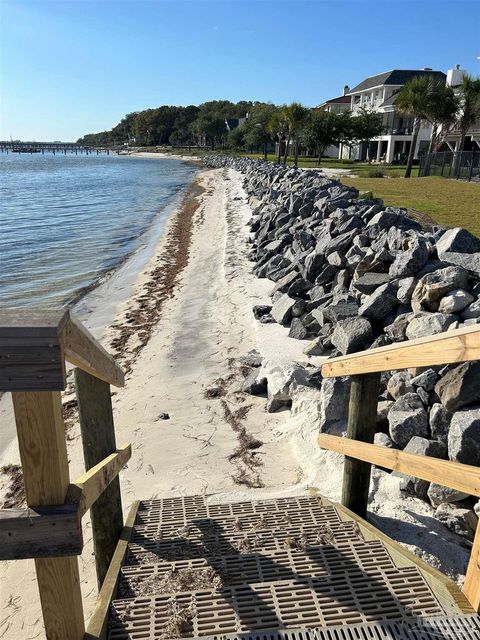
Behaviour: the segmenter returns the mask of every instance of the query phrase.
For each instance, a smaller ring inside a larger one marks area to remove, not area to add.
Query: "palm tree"
[[[284,165],[286,163],[290,141],[293,139],[294,143],[294,150],[295,166],[298,167],[299,134],[306,123],[309,115],[309,109],[298,102],[294,102],[286,107],[285,114],[288,125],[287,142],[284,157]]]
[[[460,138],[458,146],[455,150],[460,152],[464,150],[465,139],[467,132],[475,123],[480,116],[480,78],[473,78],[471,75],[465,74],[459,87],[460,114],[457,121],[457,125],[460,132]]]
[[[433,84],[431,80],[427,75],[414,77],[405,84],[397,94],[396,105],[399,111],[413,118],[414,121],[412,138],[405,174],[405,178],[411,177],[412,168],[417,140],[422,121],[428,120],[429,109],[431,105],[431,97]]]
[[[451,128],[455,122],[459,106],[458,99],[453,88],[444,84],[442,81],[433,81],[430,99],[430,106],[428,110],[428,120],[432,126],[432,131],[429,145],[428,154],[430,154],[437,149],[442,139]]]
[[[266,127],[272,136],[277,138],[277,142],[278,146],[277,151],[277,163],[280,164],[281,160],[281,144],[287,132],[288,127],[285,114],[286,107],[282,106],[280,107],[275,107],[272,112]]]

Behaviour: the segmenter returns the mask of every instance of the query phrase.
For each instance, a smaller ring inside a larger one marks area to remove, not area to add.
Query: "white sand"
[[[115,391],[114,406],[118,444],[132,442],[133,457],[121,476],[123,503],[126,511],[133,500],[169,495],[216,494],[215,500],[235,499],[245,495],[254,496],[298,494],[313,485],[330,498],[339,499],[342,469],[342,456],[320,451],[316,445],[318,392],[306,389],[290,411],[268,414],[264,410],[265,400],[239,393],[241,377],[232,360],[256,347],[265,356],[265,368],[294,361],[305,363],[308,359],[302,353],[304,343],[287,337],[288,330],[278,325],[262,325],[253,320],[252,305],[266,303],[273,283],[253,277],[247,256],[248,220],[251,213],[241,186],[241,176],[234,171],[214,170],[200,173],[205,190],[197,214],[189,261],[174,297],[167,302],[153,335],[138,357],[123,389]],[[374,523],[456,578],[464,569],[467,553],[453,541],[459,540],[432,518],[432,509],[420,500],[405,497],[398,491],[398,480],[376,470],[371,487],[376,490],[371,506]],[[42,622],[32,561],[1,562],[0,571],[0,637],[13,640],[42,637]],[[235,483],[232,478],[242,466],[228,458],[238,445],[236,434],[224,417],[224,401],[231,411],[251,404],[242,425],[264,444],[257,453],[263,464],[258,470],[263,489],[249,489]],[[90,522],[84,518],[86,544],[80,561],[85,614],[89,615],[96,596]],[[0,402],[1,438],[0,465],[18,462],[10,399],[7,394]],[[79,476],[83,468],[79,431],[77,425],[70,430],[69,452],[71,477]],[[225,397],[207,398],[204,390],[220,378],[225,381]],[[147,280],[148,268],[139,276],[137,289]],[[170,414],[170,420],[158,419],[162,411]],[[319,364],[321,359],[311,357],[310,362]]]

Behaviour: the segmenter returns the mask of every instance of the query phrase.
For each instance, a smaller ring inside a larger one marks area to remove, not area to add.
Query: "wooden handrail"
[[[68,310],[1,310],[0,315],[0,391],[58,391],[66,388],[65,360],[104,381],[118,387],[124,386],[124,372],[114,359],[82,325],[76,317]]]
[[[458,363],[475,360],[480,360],[480,325],[474,325],[422,338],[337,357],[326,361],[322,366],[322,373],[323,377],[347,376],[400,369]]]
[[[35,507],[20,509],[12,508],[0,510],[0,560],[61,557],[79,555],[83,547],[83,540],[81,524],[77,505],[70,505]]]
[[[67,503],[78,504],[80,518],[89,509],[109,485],[118,475],[120,471],[131,457],[131,445],[129,444],[118,448],[116,452],[110,455],[89,470],[69,485],[66,501]]]
[[[480,496],[480,467],[473,466],[427,456],[418,455],[377,445],[328,434],[319,434],[318,441],[320,447],[343,454],[346,456],[431,482],[475,496]]]
[[[67,361],[81,369],[102,380],[116,387],[123,387],[125,382],[124,373],[121,367],[116,363],[114,359],[92,335],[69,310],[67,311],[68,319],[62,333],[62,341],[64,349],[64,356]]]

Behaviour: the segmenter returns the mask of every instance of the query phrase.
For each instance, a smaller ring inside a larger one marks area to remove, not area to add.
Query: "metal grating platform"
[[[423,623],[432,616],[441,617],[447,613],[417,566],[397,566],[381,540],[364,540],[354,520],[343,520],[334,506],[325,506],[315,497],[291,498],[213,505],[201,496],[192,497],[146,501],[141,503],[126,557],[126,564],[121,571],[117,599],[110,605],[109,640],[167,639],[176,637],[248,640],[351,640],[395,638],[439,638],[431,635],[410,635],[417,632],[409,628],[409,635],[387,635],[398,631],[399,619],[412,618]],[[396,619],[396,625],[359,625]],[[469,638],[478,638],[476,628]]]
[[[381,623],[375,623],[347,626],[336,626],[323,629],[301,629],[266,631],[259,633],[228,634],[207,637],[203,640],[478,640],[480,636],[480,617],[476,615],[467,615],[448,618],[443,617],[393,621]]]
[[[361,566],[366,570],[394,568],[394,563],[380,541],[363,542],[357,541],[342,541],[334,545],[315,546],[308,550],[308,554],[303,550],[287,549],[269,552],[263,549],[261,554],[250,554],[215,557],[209,561],[205,558],[192,559],[137,566],[127,566],[122,569],[119,591],[123,597],[134,597],[141,594],[141,585],[147,581],[153,583],[172,571],[179,571],[187,569],[194,570],[211,567],[221,575],[226,576],[229,585],[232,586],[246,583],[269,582],[277,580],[291,580],[345,573],[347,563],[353,567]]]

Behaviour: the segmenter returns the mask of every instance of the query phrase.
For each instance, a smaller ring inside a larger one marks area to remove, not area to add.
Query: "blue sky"
[[[1,102],[0,139],[73,140],[86,133],[108,129],[115,125],[125,113],[163,104],[198,104],[209,99],[252,99],[280,103],[298,100],[312,106],[341,93],[344,83],[352,86],[365,77],[388,69],[430,67],[444,71],[458,63],[476,76],[480,74],[480,0],[174,0],[0,0],[1,42]]]

